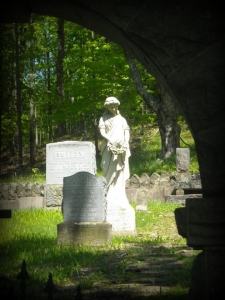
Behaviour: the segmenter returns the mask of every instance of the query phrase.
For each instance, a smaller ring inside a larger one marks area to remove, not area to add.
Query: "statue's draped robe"
[[[115,154],[114,155],[110,149],[106,139],[103,139],[101,146],[101,151],[102,157],[101,166],[103,171],[103,175],[106,179],[107,183],[107,199],[112,198],[119,201],[123,202],[123,200],[128,201],[126,197],[125,188],[125,184],[126,180],[130,178],[129,164],[128,160],[130,155],[129,143],[125,152],[119,155]],[[111,143],[121,142],[119,141],[125,142],[125,130],[130,130],[130,129],[125,118],[124,118],[119,114],[113,117],[108,114],[104,114],[100,119],[99,124],[99,129],[104,129],[108,136]]]

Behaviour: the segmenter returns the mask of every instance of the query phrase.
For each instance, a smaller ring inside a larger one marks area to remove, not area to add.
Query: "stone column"
[[[225,269],[225,204],[224,199],[202,198],[203,199],[190,198],[186,200],[186,207],[178,208],[175,211],[175,217],[179,234],[187,239],[187,245],[197,250],[202,250],[202,252],[198,255],[194,261],[191,273],[191,283],[188,296],[188,299],[193,300],[197,300],[201,299],[208,300],[220,299],[224,291]]]

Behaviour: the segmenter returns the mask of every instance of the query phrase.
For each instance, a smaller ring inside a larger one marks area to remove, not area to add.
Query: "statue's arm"
[[[108,142],[109,140],[109,135],[105,132],[105,128],[101,127],[102,128],[98,128],[100,129],[100,133],[102,137],[106,139]]]

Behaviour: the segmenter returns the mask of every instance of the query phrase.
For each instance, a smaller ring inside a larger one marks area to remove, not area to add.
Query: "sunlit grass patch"
[[[137,236],[114,236],[109,244],[103,246],[95,247],[86,245],[72,246],[57,246],[57,225],[63,221],[61,212],[56,210],[35,209],[27,210],[14,210],[11,219],[0,219],[0,254],[1,258],[0,265],[1,275],[8,276],[15,279],[20,270],[22,261],[25,260],[27,264],[27,270],[32,279],[28,282],[34,290],[36,285],[42,286],[47,279],[50,272],[53,274],[55,284],[65,285],[66,284],[80,284],[84,288],[91,288],[96,282],[119,283],[125,283],[134,280],[135,273],[127,272],[132,265],[136,268],[144,263],[150,254],[152,263],[157,262],[162,255],[170,256],[175,258],[183,263],[185,267],[179,274],[171,273],[170,280],[170,284],[175,286],[180,285],[184,290],[188,288],[191,264],[197,252],[192,251],[190,256],[186,257],[180,250],[186,247],[186,241],[177,232],[174,216],[174,209],[180,205],[174,204],[168,204],[157,201],[149,202],[147,212],[136,212],[136,224]],[[135,209],[135,203],[131,204]]]

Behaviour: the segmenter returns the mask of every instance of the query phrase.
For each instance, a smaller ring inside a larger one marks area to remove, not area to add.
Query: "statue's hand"
[[[112,152],[114,154],[118,155],[123,153],[127,150],[128,146],[129,145],[121,141],[118,141],[113,143],[108,142],[108,147]]]

